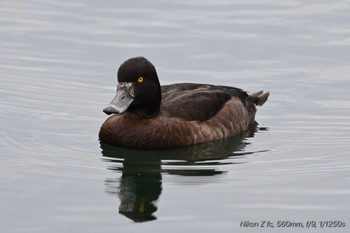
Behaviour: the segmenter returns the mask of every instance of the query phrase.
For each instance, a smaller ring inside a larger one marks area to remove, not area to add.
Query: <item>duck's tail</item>
[[[260,92],[253,93],[248,96],[247,101],[247,108],[249,116],[249,121],[251,125],[253,122],[254,124],[256,111],[257,111],[256,106],[262,106],[267,100],[269,96],[269,92],[258,91]]]
[[[248,104],[253,104],[257,106],[262,106],[267,100],[269,96],[269,92],[258,91],[260,92],[253,93],[248,96]]]

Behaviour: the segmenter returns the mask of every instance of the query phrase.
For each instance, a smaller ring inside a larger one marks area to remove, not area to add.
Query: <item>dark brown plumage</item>
[[[209,142],[238,134],[246,130],[250,124],[254,122],[256,107],[264,104],[270,93],[258,92],[250,95],[238,88],[232,87],[187,83],[168,85],[160,87],[158,78],[153,65],[146,58],[139,57],[129,59],[120,66],[118,73],[118,83],[131,83],[132,87],[124,84],[117,88],[120,92],[112,102],[103,110],[108,114],[117,113],[105,121],[101,127],[99,137],[102,142],[123,147],[143,149],[161,149]],[[126,101],[128,106],[120,106],[119,102]]]

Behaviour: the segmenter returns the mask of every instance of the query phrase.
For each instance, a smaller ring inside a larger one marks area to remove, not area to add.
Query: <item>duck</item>
[[[190,83],[179,83],[161,86],[155,66],[144,57],[134,57],[128,59],[121,64],[117,73],[116,95],[113,99],[102,111],[110,116],[102,125],[99,132],[99,138],[100,142],[119,147],[146,150],[168,149],[207,143],[223,139],[243,133],[254,123],[257,106],[261,106],[268,100],[269,92],[261,91],[249,94],[240,88],[208,84]]]

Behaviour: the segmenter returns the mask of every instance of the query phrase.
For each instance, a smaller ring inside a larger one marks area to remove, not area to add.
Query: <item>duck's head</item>
[[[142,117],[155,117],[159,112],[161,101],[161,89],[156,70],[152,63],[143,57],[134,57],[136,58],[131,58],[125,61],[119,68],[117,76],[117,88],[116,95],[110,104],[109,104],[102,110],[107,114],[120,114],[126,111],[133,113]]]

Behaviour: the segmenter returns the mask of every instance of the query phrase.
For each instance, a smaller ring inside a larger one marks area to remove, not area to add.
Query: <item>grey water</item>
[[[294,0],[278,1],[235,0],[105,1],[14,0],[0,1],[0,232],[247,232],[349,232],[350,218],[350,141],[350,1]],[[147,57],[156,67],[162,84],[190,82],[235,86],[250,92],[262,90],[270,91],[271,95],[267,103],[257,110],[257,124],[247,134],[208,144],[168,151],[136,151],[100,144],[97,136],[100,126],[107,117],[102,110],[115,94],[116,69],[127,58],[141,55]],[[264,228],[260,223],[264,221],[269,222]],[[336,221],[331,227],[326,221]]]

